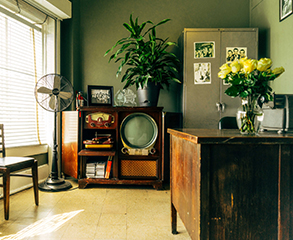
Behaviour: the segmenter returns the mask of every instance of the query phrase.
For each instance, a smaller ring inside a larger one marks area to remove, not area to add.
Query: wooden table
[[[191,238],[204,240],[211,239],[239,240],[256,239],[262,240],[281,239],[293,239],[293,213],[293,202],[291,198],[293,182],[293,134],[261,133],[255,136],[249,136],[241,135],[238,130],[194,129],[167,129],[170,134],[171,178],[171,200],[172,230],[173,234],[177,233],[176,227],[177,223],[177,211]]]

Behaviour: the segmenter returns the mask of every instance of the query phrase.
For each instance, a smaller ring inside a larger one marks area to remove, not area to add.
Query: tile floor
[[[38,207],[34,205],[33,191],[32,188],[15,194],[10,197],[10,218],[8,221],[4,220],[3,205],[3,199],[0,200],[0,240],[5,239],[30,239],[53,240],[76,240],[83,239],[87,240],[110,239],[138,240],[173,239],[191,239],[179,217],[177,230],[180,233],[172,236],[170,222],[170,189],[158,191],[150,187],[101,186],[88,185],[86,189],[78,189],[76,180],[69,179],[73,186],[70,190],[59,192],[44,192],[40,191],[40,203]]]

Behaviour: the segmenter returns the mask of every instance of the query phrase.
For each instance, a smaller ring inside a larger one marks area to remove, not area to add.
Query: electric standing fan
[[[71,183],[67,182],[62,178],[58,178],[58,164],[57,147],[58,147],[56,138],[57,136],[56,126],[57,122],[57,113],[62,111],[66,109],[72,102],[74,97],[72,84],[64,77],[60,75],[56,74],[47,74],[41,78],[36,84],[35,89],[35,96],[36,100],[40,106],[46,110],[54,113],[54,133],[53,138],[54,144],[53,148],[52,165],[52,170],[47,180],[39,185],[40,190],[49,191],[59,191],[68,189],[72,187]]]

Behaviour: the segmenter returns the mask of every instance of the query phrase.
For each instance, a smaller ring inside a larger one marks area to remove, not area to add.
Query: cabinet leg
[[[83,180],[79,180],[78,183],[78,188],[80,189],[84,189],[88,184],[89,183]]]
[[[172,234],[176,234],[178,233],[177,230],[177,211],[174,206],[172,202],[171,203],[171,222]]]
[[[158,182],[160,183],[153,184],[153,187],[157,190],[162,190],[163,189],[163,185],[162,182]]]

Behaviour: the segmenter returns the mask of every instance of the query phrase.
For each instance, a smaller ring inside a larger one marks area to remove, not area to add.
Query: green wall
[[[169,37],[170,41],[178,42],[184,28],[234,28],[249,27],[249,15],[250,5],[248,0],[238,1],[236,5],[234,0],[136,0],[72,0],[73,12],[72,19],[62,21],[61,30],[62,37],[61,42],[62,51],[61,54],[61,74],[72,80],[75,90],[81,90],[86,93],[87,89],[87,85],[101,85],[114,86],[114,93],[123,88],[123,84],[120,81],[121,77],[116,79],[117,64],[108,63],[108,57],[104,57],[104,53],[115,44],[117,40],[128,35],[122,24],[129,21],[129,16],[132,12],[134,17],[139,17],[139,22],[150,20],[156,23],[166,18],[171,18],[171,21],[157,29],[157,36],[164,38]],[[172,84],[169,91],[165,90],[161,91],[158,105],[163,106],[165,111],[181,111],[181,85],[176,84]],[[170,49],[180,57],[182,53],[182,48]]]
[[[293,55],[293,47],[291,46],[293,41],[293,14],[280,22],[279,19],[279,0],[251,0],[251,27],[258,27],[260,32],[259,49],[259,57],[268,57],[272,59],[273,63],[273,68],[282,66],[285,68],[285,72],[277,79],[271,85],[273,89],[276,93],[291,94],[293,93],[293,82],[290,76],[293,75],[292,61]]]

